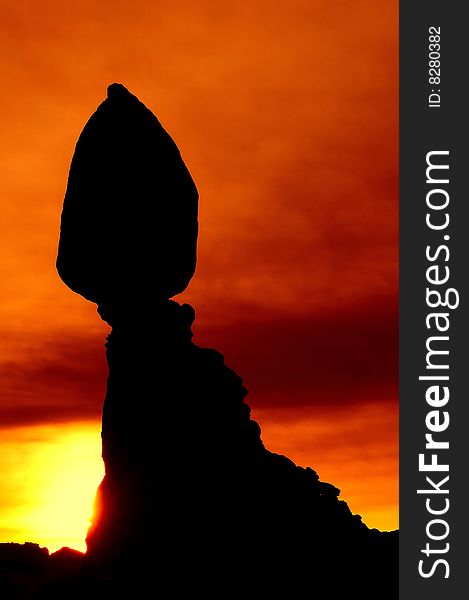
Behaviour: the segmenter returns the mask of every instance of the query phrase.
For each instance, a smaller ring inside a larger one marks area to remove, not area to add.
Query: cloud
[[[27,353],[0,365],[0,378],[2,385],[0,396],[0,421],[4,427],[44,422],[99,418],[105,391],[107,371],[103,345],[104,341],[92,337],[88,338],[81,335],[65,335],[50,339],[47,345],[36,342]]]
[[[368,401],[392,401],[397,398],[397,298],[385,297],[370,299],[367,303],[353,306],[342,312],[296,314],[283,311],[263,311],[257,306],[238,306],[234,313],[238,318],[215,325],[208,322],[194,323],[195,343],[215,347],[225,355],[226,363],[241,375],[251,392],[248,401],[253,407],[345,406]],[[13,361],[5,362],[0,367],[2,390],[0,398],[0,420],[5,426],[41,422],[94,418],[99,417],[105,391],[107,368],[102,338],[95,335],[89,337],[76,333],[53,337],[46,345],[40,343]]]
[[[394,3],[358,2],[351,11],[335,3],[299,1],[292,6],[262,1],[249,5],[222,6],[207,0],[195,11],[193,2],[183,2],[176,11],[170,2],[151,3],[139,0],[131,8],[121,0],[112,13],[88,0],[72,13],[56,0],[33,14],[17,3],[6,10],[0,45],[7,60],[4,83],[9,92],[0,99],[5,120],[0,155],[6,171],[2,184],[3,211],[0,232],[5,248],[1,262],[5,292],[0,299],[2,339],[37,332],[36,349],[26,357],[4,342],[3,353],[10,353],[10,362],[0,364],[0,417],[10,424],[99,415],[105,386],[106,369],[101,339],[68,332],[93,328],[98,320],[92,309],[63,289],[55,270],[60,208],[74,144],[87,118],[104,97],[106,84],[121,80],[153,110],[175,138],[200,190],[199,269],[185,297],[199,310],[196,339],[223,351],[251,390],[248,402],[264,407],[319,404],[338,405],[374,398],[397,397],[397,65],[397,11]],[[51,330],[64,332],[51,338]]]
[[[335,405],[340,406],[369,401],[397,401],[398,389],[398,297],[374,297],[361,304],[345,308],[342,312],[314,313],[307,315],[282,312],[263,312],[257,307],[242,307],[239,312],[243,317],[230,323],[213,327],[207,324],[200,328],[195,327],[195,342],[204,345],[212,345],[224,353],[226,362],[240,373],[251,392],[247,402],[254,406],[290,406]]]

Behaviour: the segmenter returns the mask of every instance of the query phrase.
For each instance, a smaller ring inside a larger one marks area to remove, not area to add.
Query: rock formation
[[[81,571],[83,559],[82,553],[65,547],[50,555],[47,548],[41,548],[38,544],[32,543],[19,544],[15,543],[0,543],[0,598],[7,600],[53,600],[61,598],[74,598],[79,596],[74,594],[80,590]]]
[[[62,280],[73,290],[104,309],[110,302],[115,307],[118,303],[127,304],[146,296],[169,298],[184,290],[195,272],[196,256],[198,194],[194,183],[173,141],[150,110],[120,84],[114,84],[108,87],[108,97],[91,117],[80,135],[72,161],[62,214],[57,267]]]
[[[82,584],[113,597],[134,593],[139,584],[155,598],[183,597],[197,593],[221,599],[235,594],[296,598],[358,596],[362,598],[397,598],[397,536],[368,529],[357,515],[352,514],[334,486],[320,481],[313,469],[297,467],[289,458],[269,452],[263,445],[258,424],[251,419],[242,379],[224,363],[223,356],[215,350],[199,347],[192,342],[193,308],[169,299],[186,287],[194,272],[197,231],[197,191],[173,141],[150,112],[122,86],[112,84],[106,99],[89,121],[79,139],[73,160],[64,204],[58,260],[59,276],[74,290],[97,304],[99,313],[113,327],[107,341],[109,376],[103,411],[102,438],[105,475],[97,494],[95,516],[88,534]]]

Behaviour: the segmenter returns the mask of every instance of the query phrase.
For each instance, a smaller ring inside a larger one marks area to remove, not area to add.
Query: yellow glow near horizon
[[[96,490],[103,476],[104,469],[101,459],[100,423],[83,423],[59,424],[8,429],[1,431],[0,452],[0,466],[3,476],[0,485],[0,494],[4,507],[0,516],[0,542],[34,542],[47,547],[51,553],[65,545],[81,551],[86,551],[85,539]]]
[[[99,421],[14,428],[0,431],[0,468],[3,474],[0,483],[0,495],[4,508],[0,514],[0,542],[35,542],[53,552],[65,545],[82,551],[86,550],[85,539],[96,490],[103,476]],[[257,410],[253,415],[262,427],[262,437],[268,449],[285,454],[302,466],[309,465],[318,472],[321,479],[339,487],[352,512],[361,514],[365,523],[370,527],[388,530],[398,527],[397,451],[389,452],[396,445],[389,442],[398,433],[394,415],[383,415],[379,404],[357,409],[352,413],[345,411],[337,416],[333,429],[327,419],[319,414],[306,416],[295,415],[295,411]]]

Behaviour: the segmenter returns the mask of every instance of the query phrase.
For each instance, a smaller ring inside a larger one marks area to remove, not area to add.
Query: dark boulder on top
[[[71,165],[62,214],[57,266],[61,279],[74,291],[105,308],[118,304],[127,305],[133,298],[151,295],[155,299],[169,298],[183,291],[195,272],[198,225],[198,192],[176,145],[154,114],[122,85],[113,83],[108,89],[108,96],[91,117],[79,137]]]

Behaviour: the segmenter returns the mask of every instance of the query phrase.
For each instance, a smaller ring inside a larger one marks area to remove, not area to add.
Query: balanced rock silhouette
[[[195,271],[196,255],[198,194],[194,183],[173,141],[154,115],[122,85],[114,84],[108,87],[108,96],[89,120],[79,138],[72,161],[62,214],[57,268],[62,279],[71,289],[103,308],[132,302],[147,295],[168,299],[185,289]]]
[[[224,599],[236,592],[245,596],[300,598],[326,594],[333,599],[358,594],[363,598],[397,598],[397,534],[371,530],[338,498],[339,489],[320,480],[312,469],[299,467],[286,457],[269,452],[262,443],[260,426],[251,419],[243,382],[216,350],[198,347],[192,340],[193,307],[169,299],[186,288],[195,270],[197,230],[197,190],[176,146],[153,114],[120,84],[108,87],[108,96],[88,122],[80,136],[72,162],[63,210],[57,267],[61,278],[71,289],[98,304],[99,314],[113,327],[106,344],[109,371],[102,423],[102,452],[106,473],[97,493],[93,520],[88,532],[83,577],[89,586],[110,598],[133,593],[132,597],[171,598],[202,592],[206,597]],[[135,595],[135,589],[151,590],[150,595]]]

